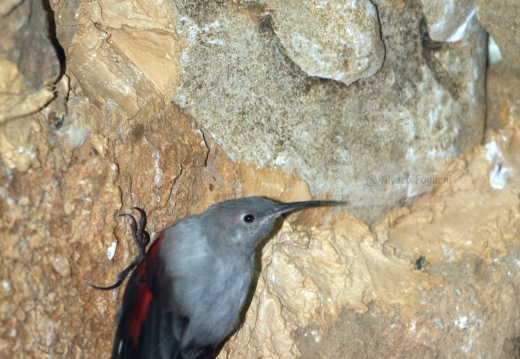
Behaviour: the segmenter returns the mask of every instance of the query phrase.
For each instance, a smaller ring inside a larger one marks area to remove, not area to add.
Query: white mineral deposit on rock
[[[451,36],[446,39],[447,42],[456,42],[461,40],[464,36],[466,31],[476,12],[474,8],[471,13],[468,15],[466,19],[460,26]]]
[[[107,258],[110,260],[112,260],[115,254],[117,246],[117,243],[113,241],[107,250]]]

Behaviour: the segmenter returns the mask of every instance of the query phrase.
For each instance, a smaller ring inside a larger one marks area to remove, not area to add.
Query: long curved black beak
[[[282,215],[282,214],[299,210],[312,207],[344,205],[348,202],[343,202],[324,200],[316,200],[314,201],[306,201],[286,203],[280,203],[275,206],[275,211],[272,215],[278,216]]]

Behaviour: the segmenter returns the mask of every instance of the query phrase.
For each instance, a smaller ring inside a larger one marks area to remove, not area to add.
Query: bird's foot
[[[117,277],[117,281],[112,285],[105,287],[97,286],[93,284],[89,284],[94,288],[100,290],[111,290],[120,286],[131,271],[145,259],[146,247],[150,241],[150,234],[145,230],[147,219],[146,213],[143,209],[136,207],[132,207],[132,209],[139,211],[141,216],[138,225],[134,216],[126,213],[119,216],[131,219],[132,236],[139,250],[138,256],[133,259],[129,266],[119,273]]]

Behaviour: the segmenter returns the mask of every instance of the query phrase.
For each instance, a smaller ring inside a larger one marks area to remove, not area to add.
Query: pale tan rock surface
[[[57,80],[60,72],[60,65],[56,49],[47,35],[48,30],[47,15],[40,1],[4,1],[0,6],[0,32],[2,36],[0,47],[0,126],[8,120],[28,115],[39,110],[52,100],[54,96],[50,86]]]
[[[499,47],[503,60],[508,68],[516,73],[520,73],[520,45],[518,41],[520,37],[520,4],[515,0],[476,0],[477,15],[480,20],[486,29],[495,40]]]
[[[496,130],[504,126],[513,125],[519,116],[520,102],[520,47],[517,40],[520,36],[520,5],[514,1],[476,1],[477,16],[490,35],[490,42],[493,46],[491,51],[498,52],[494,54],[488,72],[486,81],[487,111],[487,127]]]
[[[421,0],[424,13],[428,21],[430,37],[435,41],[444,42],[457,42],[466,36],[466,32],[470,26],[470,23],[475,20],[476,11],[475,6],[475,0]]]
[[[445,44],[439,49],[425,48],[419,25],[423,16],[420,1],[399,2],[383,0],[374,2],[385,52],[384,66],[371,77],[354,82],[350,85],[311,75],[295,61],[283,41],[308,22],[309,13],[304,5],[284,8],[281,2],[175,2],[175,24],[182,47],[181,64],[183,68],[180,84],[173,99],[205,127],[234,162],[251,163],[258,167],[278,168],[287,173],[295,172],[308,183],[312,194],[316,196],[331,194],[350,195],[352,202],[349,212],[372,224],[391,209],[406,203],[413,197],[429,190],[428,186],[416,182],[399,186],[385,186],[384,178],[405,177],[409,174],[425,176],[433,175],[442,159],[466,151],[482,139],[485,110],[484,98],[486,47],[486,35],[478,20],[469,24],[464,38],[455,44]],[[339,20],[324,10],[320,22],[338,25]],[[347,20],[342,31],[355,33],[362,25],[358,23],[350,27]],[[325,36],[320,33],[312,35],[332,44],[335,36]],[[366,11],[360,8],[355,19],[365,19]],[[283,7],[283,27],[277,15]],[[375,184],[366,184],[369,177],[378,179]],[[368,33],[373,25],[369,22],[364,24]],[[315,2],[312,4],[332,4],[337,2]]]
[[[500,132],[488,132],[484,145],[473,147],[481,139],[483,126],[485,33],[474,21],[461,41],[425,50],[419,24],[422,15],[418,1],[375,1],[385,48],[385,64],[374,76],[349,85],[307,76],[285,53],[263,3],[142,0],[112,1],[50,1],[55,12],[56,35],[66,53],[65,74],[58,80],[57,50],[50,47],[41,23],[26,26],[27,11],[13,23],[29,27],[23,35],[48,47],[21,60],[19,50],[10,53],[13,29],[0,32],[0,45],[5,54],[0,71],[1,87],[22,95],[27,107],[15,105],[0,127],[0,357],[107,358],[110,353],[122,291],[97,292],[87,284],[110,285],[135,254],[127,222],[117,216],[138,204],[147,210],[153,236],[178,218],[204,210],[210,203],[242,195],[266,195],[286,201],[308,199],[312,193],[357,204],[364,198],[370,206],[355,212],[371,219],[384,218],[371,226],[340,209],[307,211],[289,217],[259,254],[255,283],[242,326],[223,347],[220,358],[269,358],[478,357],[509,358],[518,353],[520,309],[517,298],[520,254],[518,232],[520,147],[515,86],[504,87],[508,76],[505,72],[487,85],[493,104],[486,114]],[[343,156],[356,176],[377,175],[374,190],[345,175],[341,187],[319,187],[330,179],[333,166],[345,166]],[[12,15],[38,2],[2,1],[0,13]],[[431,187],[432,191],[409,208],[401,207],[387,215],[388,210]],[[55,99],[49,103],[33,96],[39,89]],[[312,134],[306,127],[324,128],[333,122],[333,128]],[[421,270],[413,269],[420,254],[426,256]],[[311,151],[326,153],[331,147],[335,152],[315,159]],[[436,164],[466,149],[465,155]],[[316,172],[300,170],[317,164]],[[307,140],[292,134],[308,132]],[[336,138],[347,127],[347,138]]]
[[[79,6],[77,13],[79,31],[68,48],[70,73],[76,78],[86,96],[99,107],[107,106],[122,110],[128,118],[134,118],[142,108],[140,101],[156,97],[171,98],[180,80],[179,45],[173,22],[173,10],[163,2],[162,9],[158,9],[155,2],[134,3],[130,0],[121,4],[110,1],[84,2]],[[134,11],[134,4],[141,11]]]
[[[382,66],[385,54],[384,47],[380,34],[379,22],[375,6],[369,0],[329,1],[299,0],[267,2],[268,12],[273,16],[273,30],[289,56],[307,75],[339,81],[349,85],[358,79],[372,77]]]
[[[486,124],[487,127],[496,130],[506,126],[511,126],[515,124],[520,116],[520,72],[516,71],[505,61],[502,61],[489,67],[486,84],[487,90],[486,94],[487,98],[487,114],[488,120]]]
[[[47,354],[53,357],[108,357],[114,332],[114,315],[120,304],[117,291],[107,293],[93,290],[88,284],[107,285],[114,281],[118,272],[130,261],[135,251],[129,238],[128,223],[116,218],[117,214],[129,211],[131,206],[138,205],[149,211],[149,230],[155,233],[178,218],[203,209],[208,203],[234,197],[236,183],[230,162],[196,126],[190,117],[177,108],[164,103],[148,103],[143,109],[154,117],[145,116],[147,122],[116,120],[112,117],[114,127],[101,118],[110,114],[98,110],[85,99],[76,97],[69,100],[68,113],[60,130],[54,131],[45,126],[44,117],[25,120],[40,130],[30,132],[29,137],[41,165],[22,172],[2,166],[0,178],[0,238],[1,268],[0,323],[3,335],[0,339],[0,355],[5,358],[22,352],[29,357],[40,357]],[[107,260],[107,251],[115,242],[116,246],[114,261]]]
[[[69,75],[56,84],[56,100],[35,115],[10,121],[0,129],[2,164],[0,168],[0,357],[29,357],[104,358],[109,356],[115,328],[114,316],[120,304],[120,290],[107,293],[93,290],[88,283],[103,285],[113,283],[118,272],[128,264],[135,252],[128,235],[128,224],[116,216],[136,205],[144,207],[149,215],[150,231],[157,232],[178,218],[203,209],[213,202],[235,197],[237,183],[231,162],[186,113],[160,96],[161,91],[167,91],[177,68],[153,61],[142,64],[139,58],[141,53],[125,49],[130,36],[140,46],[148,41],[153,45],[156,37],[170,41],[164,32],[154,30],[142,36],[126,29],[115,35],[117,44],[100,40],[105,52],[95,48],[84,56],[69,55],[68,60],[78,63],[70,62]],[[121,88],[97,86],[98,83],[114,85],[108,82],[113,67],[107,65],[105,73],[102,64],[115,64],[121,60],[122,80],[133,73],[143,77],[143,84],[131,99],[139,106],[130,119],[122,109],[134,103],[120,94],[120,104],[110,100]],[[46,66],[37,66],[33,76],[42,80],[46,73]],[[85,36],[83,23],[79,28],[77,40]],[[105,36],[106,32],[93,27],[95,36]],[[98,61],[89,75],[89,61]],[[162,67],[165,71],[163,77],[156,75],[156,70]]]
[[[520,306],[517,299],[520,282],[518,262],[520,239],[517,232],[520,221],[519,199],[520,181],[513,175],[520,170],[518,159],[510,153],[517,153],[519,132],[517,127],[503,130],[500,134],[490,133],[485,146],[477,147],[470,155],[445,161],[435,180],[441,183],[409,209],[403,208],[391,214],[372,231],[363,223],[343,213],[324,214],[317,213],[301,222],[285,223],[275,239],[265,244],[257,287],[243,326],[224,348],[220,357],[225,358],[277,357],[282,358],[359,358],[388,357],[407,358],[413,355],[423,357],[511,357],[518,334],[516,324],[520,318]],[[416,260],[422,255],[426,258],[421,270],[415,268]]]

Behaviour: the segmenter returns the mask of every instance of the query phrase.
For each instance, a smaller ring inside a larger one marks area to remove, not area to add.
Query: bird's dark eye
[[[244,222],[248,223],[252,223],[255,219],[254,215],[250,214],[248,214],[243,217]]]

